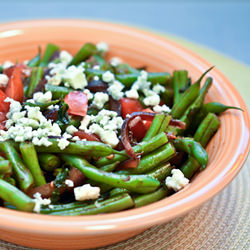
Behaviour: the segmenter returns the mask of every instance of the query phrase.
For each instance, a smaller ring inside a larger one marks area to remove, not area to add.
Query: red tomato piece
[[[75,133],[74,131],[74,136],[77,136],[81,139],[86,139],[88,141],[100,141],[99,139],[95,134],[91,133],[87,133],[84,131],[76,131]]]
[[[9,110],[10,103],[6,102],[3,101],[7,98],[7,96],[1,89],[0,92],[0,113],[2,118],[3,115],[1,114],[4,114],[4,117]]]
[[[146,129],[148,130],[150,128],[152,121],[148,120],[149,121],[144,120],[144,124]],[[151,110],[153,109],[147,108],[142,110],[144,112],[154,113],[155,112]]]
[[[143,110],[143,107],[139,101],[135,99],[126,98],[122,98],[121,100],[120,98],[121,107],[121,111],[123,119],[125,119],[127,114],[130,114],[134,112],[138,112]]]
[[[139,117],[137,117],[131,121],[129,125],[130,129],[132,132],[134,137],[139,141],[141,141],[144,137],[147,131],[147,130],[145,126],[144,121]]]
[[[66,95],[65,99],[64,100],[69,106],[68,113],[72,115],[84,116],[87,114],[88,106],[88,100],[87,95],[82,92],[78,91],[73,91]]]
[[[5,90],[6,95],[11,98],[22,103],[24,94],[22,76],[22,70],[20,67],[16,66],[14,66],[14,68],[10,77],[9,76],[9,81],[7,86]]]

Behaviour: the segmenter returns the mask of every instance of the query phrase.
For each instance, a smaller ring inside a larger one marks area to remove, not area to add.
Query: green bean
[[[111,163],[111,164],[100,167],[100,170],[107,172],[113,172],[118,164],[120,163],[118,162],[113,162],[115,163]]]
[[[164,180],[165,178],[171,174],[171,170],[174,168],[168,163],[162,163],[154,169],[149,172],[145,173],[156,179],[160,181]]]
[[[88,206],[81,208],[77,208],[69,210],[55,212],[49,213],[52,215],[68,215],[72,216],[81,215],[91,215],[103,213],[117,212],[126,209],[133,207],[134,205],[133,199],[129,196],[130,195],[125,193],[114,197],[112,197],[103,201],[97,202]]]
[[[115,67],[114,66],[116,74],[132,74],[130,73],[134,74],[133,73],[137,74],[141,72],[140,71],[134,68],[127,64],[124,63],[120,64]]]
[[[97,76],[101,79],[103,74],[107,71],[102,70],[98,70],[90,68],[88,68],[85,70],[86,76],[87,74],[87,79],[88,79],[93,76]]]
[[[167,137],[165,133],[159,133],[161,134],[157,135],[146,142],[142,142],[133,147],[134,152],[137,153],[143,153],[145,156],[148,152],[149,153],[163,145],[167,143],[168,141]],[[95,165],[99,167],[110,164],[116,162],[121,162],[129,158],[127,155],[115,155],[113,159],[109,159],[105,157],[97,161]],[[123,150],[122,153],[124,153],[127,151]]]
[[[158,134],[158,132],[165,117],[165,115],[163,114],[156,114],[145,136],[142,141],[147,141]]]
[[[7,175],[11,175],[12,173],[12,168],[11,164],[9,160],[1,160],[0,163],[0,175],[5,175],[3,176]]]
[[[165,115],[164,120],[163,120],[159,130],[158,133],[165,132],[166,132],[168,126],[170,122],[172,117],[169,115]]]
[[[100,67],[101,70],[106,70],[106,71],[110,69],[110,67],[108,63],[101,55],[97,54],[96,54],[94,55],[93,56],[93,57],[97,63]]]
[[[66,148],[62,149],[58,146],[58,141],[55,139],[48,139],[50,140],[48,141],[52,143],[51,145],[47,147],[43,146],[36,146],[36,148],[37,152],[46,153],[74,154],[96,157],[107,156],[112,154],[125,155],[125,153],[124,152],[120,152],[113,149],[109,146],[103,143],[94,141],[86,141],[70,142],[70,143]]]
[[[160,185],[159,181],[147,175],[122,175],[114,173],[110,173],[102,171],[96,168],[89,163],[87,161],[76,156],[63,154],[62,158],[66,163],[75,167],[83,173],[88,179],[94,180],[98,182],[107,184],[114,187],[119,187],[128,189],[128,190],[140,193],[146,193],[154,191]]]
[[[168,79],[170,79],[170,74],[166,72],[160,72],[162,73],[156,72],[150,72],[152,73],[148,73],[148,75],[147,80],[151,82],[153,85],[158,83],[161,84],[165,85]],[[122,83],[128,88],[130,88],[132,85],[137,79],[140,75],[140,73],[134,73],[130,74],[116,75],[116,79]]]
[[[19,189],[5,181],[0,179],[0,196],[3,200],[8,202],[12,205],[18,209],[22,211],[29,211],[29,212],[33,211],[34,206],[35,204],[33,200],[28,196],[21,191]]]
[[[143,174],[153,169],[158,165],[163,162],[165,162],[172,158],[175,154],[176,153],[175,149],[171,143],[167,143],[149,154],[145,155],[146,156],[142,157],[137,167],[135,168],[128,169],[117,172],[117,173],[128,174]]]
[[[49,214],[53,212],[57,212],[62,211],[69,210],[77,208],[81,208],[85,207],[89,205],[89,202],[85,202],[78,201],[74,202],[73,202],[65,204],[54,204],[51,206],[50,207],[46,206],[42,206],[40,209],[40,213],[43,214]]]
[[[201,123],[196,132],[194,136],[194,140],[199,141],[202,146],[205,147],[210,139],[217,130],[220,124],[220,122],[216,115],[212,113],[209,113]]]
[[[94,54],[97,52],[96,46],[94,44],[90,43],[85,43],[82,47],[77,53],[74,57],[69,64],[70,65],[76,65],[83,61],[87,60],[89,58]]]
[[[94,180],[89,179],[85,181],[85,184],[90,184],[92,186],[98,186],[101,190],[101,194],[105,193],[109,191],[113,188],[111,185],[105,183],[101,183]]]
[[[27,98],[31,98],[33,93],[35,89],[39,83],[39,82],[42,78],[44,73],[44,71],[43,67],[35,67],[37,68],[33,68],[32,71],[29,85],[28,86],[27,93],[26,91],[26,96]]]
[[[40,153],[39,155],[38,153],[38,158],[41,168],[45,170],[46,171],[51,172],[55,170],[55,169],[59,167],[61,162],[59,157],[53,154],[47,153]]]
[[[46,103],[34,102],[36,103],[27,102],[23,102],[22,104],[27,106],[34,107],[39,107],[41,111],[43,111],[49,107],[49,106],[57,104],[60,100],[53,100],[55,101],[51,101]]]
[[[181,138],[179,137],[172,141],[175,147],[178,151],[183,151],[187,153],[196,159],[201,165],[203,169],[205,168],[207,164],[208,158],[207,152],[205,150],[201,145],[201,144],[197,142],[190,138],[184,137],[186,138]]]
[[[128,190],[124,188],[115,188],[111,190],[110,193],[110,197],[114,197],[114,196],[126,193],[128,193]]]
[[[169,88],[170,87],[165,87],[165,90],[160,94],[161,98],[161,99],[166,105],[171,106],[173,105],[173,98],[174,94],[173,89]]]
[[[50,60],[54,53],[58,51],[59,49],[59,47],[53,44],[49,43],[50,44],[47,44],[43,57],[39,65],[39,66],[44,67],[46,67],[48,64]]]
[[[172,111],[171,113],[174,118],[180,118],[184,113],[191,103],[196,99],[199,94],[200,88],[200,84],[203,78],[213,67],[212,67],[209,69],[204,73],[203,73],[201,77],[184,92],[180,99],[180,101],[173,106]]]
[[[182,168],[180,168],[186,178],[191,179],[191,177],[195,174],[193,173],[197,172],[200,167],[200,163],[194,158],[195,157],[189,156],[187,161],[180,167]]]
[[[74,91],[73,89],[61,86],[56,86],[48,84],[45,85],[45,90],[46,92],[49,91],[52,93],[52,98],[54,99],[58,99],[63,98],[70,92]]]
[[[209,140],[210,140],[214,133],[218,128],[220,123],[217,117],[213,114],[209,113],[207,117],[204,120],[199,127],[197,131],[196,137],[196,141],[198,142],[204,147],[206,146]],[[186,178],[190,179],[199,168],[200,167],[200,163],[193,157],[189,155],[189,157],[187,161],[181,166],[181,170],[185,176]]]
[[[30,172],[27,168],[23,163],[20,157],[14,147],[7,141],[5,142],[1,142],[0,145],[0,150],[2,150],[6,156],[7,159],[11,162],[13,169],[14,175],[18,183],[21,190],[26,191],[33,185],[33,178]]]
[[[208,91],[212,84],[212,78],[210,77],[208,77],[198,96],[195,100],[188,108],[183,115],[180,120],[184,122],[186,125],[186,130],[190,126],[196,114],[198,113],[202,106],[206,95]]]
[[[10,184],[14,186],[16,186],[16,182],[15,179],[7,175],[6,177],[5,175],[3,179]]]
[[[162,187],[163,188],[158,189],[158,190],[148,194],[140,195],[134,198],[135,209],[136,208],[140,207],[153,203],[162,199],[170,194],[171,194],[171,190],[167,189]]]
[[[39,49],[38,54],[27,63],[27,66],[30,67],[35,67],[39,66],[39,64],[41,59],[41,55],[40,46]]]
[[[177,104],[179,102],[180,98],[180,92],[179,90],[183,87],[184,87],[187,82],[188,78],[188,72],[185,70],[181,70],[179,71],[174,71],[173,76],[173,81],[174,97],[174,104]]]
[[[203,109],[204,109],[206,113],[212,113],[219,114],[229,109],[234,109],[244,111],[241,108],[232,106],[227,106],[218,102],[209,102],[211,103],[207,103],[203,105]]]
[[[28,142],[22,142],[20,145],[20,151],[22,155],[23,160],[25,164],[30,171],[33,177],[35,185],[38,186],[40,186],[46,184],[46,181],[42,171],[39,164],[37,154],[35,148],[33,144]]]
[[[3,66],[0,66],[0,73],[3,73]]]

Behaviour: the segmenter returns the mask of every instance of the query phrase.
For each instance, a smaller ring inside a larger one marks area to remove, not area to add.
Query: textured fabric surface
[[[176,219],[166,224],[154,227],[135,237],[117,244],[102,248],[98,248],[98,250],[153,250],[157,249],[172,250],[213,250],[250,250],[250,157],[249,157],[242,170],[232,183],[210,201],[186,215]],[[191,49],[209,61],[222,71],[233,83],[237,88],[243,97],[250,110],[250,100],[248,96],[250,80],[250,69],[242,64],[212,51],[180,39],[173,37],[169,38]],[[0,241],[0,249],[4,250],[31,249]]]

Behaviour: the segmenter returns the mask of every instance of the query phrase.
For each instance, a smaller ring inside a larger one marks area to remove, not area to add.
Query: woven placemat
[[[153,227],[143,233],[128,240],[103,248],[98,248],[98,250],[158,250],[162,249],[167,250],[196,250],[200,249],[205,250],[250,250],[250,156],[241,171],[231,184],[215,197],[203,205],[184,216],[178,218],[166,224]],[[248,96],[250,80],[250,68],[244,65],[212,51],[172,36],[167,37],[191,49],[215,65],[231,80],[241,93],[246,102],[250,110],[250,100]],[[0,241],[0,250],[22,250],[32,249],[15,245],[4,241]]]

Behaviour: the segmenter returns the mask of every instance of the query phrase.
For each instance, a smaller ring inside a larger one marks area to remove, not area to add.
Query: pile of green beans
[[[29,141],[19,143],[11,140],[0,142],[0,204],[7,208],[29,212],[33,212],[36,205],[33,195],[35,190],[40,190],[43,198],[48,196],[52,201],[52,205],[41,205],[40,214],[63,215],[91,215],[115,212],[147,205],[171,195],[174,191],[168,188],[165,183],[166,177],[170,176],[172,169],[180,169],[189,181],[198,172],[207,168],[208,156],[205,148],[220,126],[219,114],[229,109],[241,109],[237,107],[227,106],[217,102],[205,103],[205,98],[212,84],[213,79],[209,76],[204,80],[205,76],[213,67],[202,74],[200,78],[192,84],[186,70],[175,71],[171,74],[167,72],[149,72],[146,79],[154,86],[159,84],[166,89],[160,93],[161,102],[168,105],[171,109],[170,114],[160,113],[155,114],[150,126],[142,140],[133,142],[132,149],[138,158],[133,160],[126,150],[117,150],[104,143],[95,141],[72,141],[62,151],[58,145],[57,139],[49,138],[50,146],[35,146]],[[103,52],[98,51],[97,46],[91,43],[85,43],[67,66],[78,65],[84,62],[84,70],[87,80],[91,81],[97,76],[101,79],[102,75],[108,70],[114,74],[116,79],[124,85],[124,91],[128,90],[137,80],[141,73],[139,69],[134,68],[125,63],[114,66],[106,60]],[[40,47],[38,54],[28,62],[27,66],[31,69],[31,74],[25,87],[25,98],[32,98],[34,92],[42,86],[44,92],[50,91],[52,95],[52,102],[43,104],[36,104],[26,102],[22,105],[39,106],[41,111],[45,111],[49,106],[61,103],[64,97],[75,89],[69,87],[46,84],[41,86],[41,82],[44,78],[50,62],[57,59],[53,59],[60,49],[57,45],[48,44],[42,57]],[[100,188],[100,197],[94,200],[76,201],[71,188],[66,186],[63,182],[67,179],[77,180],[80,175],[84,177],[74,185],[79,186],[86,183]],[[71,118],[70,123],[60,128],[65,130],[67,126],[73,124],[78,128],[80,124],[80,117]],[[185,124],[185,129],[172,124],[173,119],[178,119]],[[129,168],[129,162],[137,161],[137,167]],[[99,65],[99,69],[94,69],[92,65]],[[78,171],[78,175],[73,177],[70,175]],[[58,199],[53,200],[56,194]],[[0,67],[0,73],[4,70]]]

